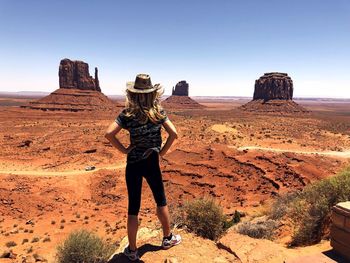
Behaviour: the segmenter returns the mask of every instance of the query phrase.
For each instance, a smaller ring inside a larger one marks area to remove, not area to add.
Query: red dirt
[[[0,107],[0,142],[2,146],[0,157],[0,253],[6,249],[6,241],[15,241],[18,245],[12,248],[19,260],[32,245],[34,253],[39,253],[51,261],[54,257],[56,245],[63,240],[71,230],[83,227],[92,230],[114,242],[119,242],[125,234],[127,202],[127,194],[124,179],[124,168],[125,156],[115,150],[104,138],[104,131],[117,115],[118,111],[66,112],[41,111],[11,107]],[[321,112],[322,104],[308,106],[313,114],[292,116],[257,115],[236,110],[227,103],[217,102],[202,110],[190,109],[173,111],[168,115],[178,129],[179,137],[172,149],[161,162],[169,205],[175,206],[187,200],[204,196],[214,197],[228,215],[238,209],[249,213],[283,192],[301,189],[311,182],[333,175],[350,163],[348,158],[297,153],[250,150],[240,150],[240,147],[252,146],[301,151],[348,151],[350,147],[350,116],[348,110],[334,106],[333,111]],[[157,224],[152,194],[145,183],[140,216],[142,225],[151,227]],[[128,134],[124,130],[120,136],[123,143],[128,143]],[[88,165],[96,166],[97,171],[85,172],[84,168]],[[32,237],[40,237],[39,242],[31,243]],[[30,242],[22,244],[23,238],[28,238]],[[43,242],[45,237],[50,237],[51,242]]]

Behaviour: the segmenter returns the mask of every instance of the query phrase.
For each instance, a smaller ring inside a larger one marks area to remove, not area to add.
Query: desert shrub
[[[244,235],[248,235],[249,237],[261,239],[267,239],[272,240],[274,236],[274,233],[278,225],[278,224],[275,220],[269,219],[265,221],[251,222],[250,221],[241,223],[237,228],[237,232]]]
[[[40,239],[39,237],[34,237],[31,242],[32,243],[38,242]]]
[[[6,247],[10,248],[8,247],[12,247],[17,246],[16,242],[12,241],[8,241],[7,243],[6,241],[6,245],[5,243]]]
[[[241,218],[241,214],[236,209],[232,217],[232,218],[226,221],[225,219],[224,223],[224,227],[223,225],[224,230],[226,230],[232,226],[240,222]]]
[[[268,213],[270,218],[274,220],[278,220],[282,218],[287,214],[289,213],[290,204],[294,202],[300,193],[301,192],[290,192],[280,196],[276,199],[275,200]]]
[[[350,167],[337,175],[306,186],[303,190],[287,197],[285,196],[277,199],[271,213],[271,218],[281,218],[284,216],[291,219],[294,226],[294,231],[291,244],[292,246],[313,244],[319,242],[321,239],[326,237],[329,232],[331,209],[333,206],[339,202],[350,200]],[[284,203],[285,208],[282,207]]]
[[[115,247],[113,245],[109,244],[100,238],[92,232],[85,230],[78,230],[71,233],[63,243],[57,247],[57,255],[58,263],[76,263],[80,262],[89,263],[103,263],[108,261],[108,259],[114,251]]]
[[[224,228],[226,217],[223,213],[222,208],[215,203],[213,199],[209,198],[202,199],[196,199],[192,201],[188,202],[184,206],[184,223],[188,229],[198,235],[208,239],[215,240],[224,232]]]

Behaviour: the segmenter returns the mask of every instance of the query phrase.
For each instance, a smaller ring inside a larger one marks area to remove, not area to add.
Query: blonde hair
[[[133,117],[137,119],[140,123],[145,123],[149,120],[154,123],[157,123],[166,117],[161,113],[162,109],[160,102],[160,98],[163,93],[163,91],[156,90],[152,92],[146,93],[136,93],[126,90],[126,117]]]

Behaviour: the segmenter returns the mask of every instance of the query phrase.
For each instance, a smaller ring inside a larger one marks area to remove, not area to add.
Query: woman
[[[135,82],[127,83],[126,98],[126,107],[108,128],[105,136],[118,150],[127,155],[127,162],[125,174],[128,193],[128,213],[127,228],[129,244],[124,250],[124,254],[131,260],[138,260],[139,256],[137,250],[136,239],[138,227],[138,215],[140,207],[143,176],[151,188],[157,207],[157,215],[159,220],[162,225],[163,235],[162,247],[166,249],[178,244],[181,242],[181,237],[171,233],[169,215],[159,163],[159,156],[164,156],[167,152],[177,137],[177,133],[174,126],[160,106],[160,98],[163,90],[159,84],[152,85],[150,76],[146,74],[137,74]],[[129,131],[130,135],[130,144],[127,148],[118,140],[116,136],[122,128]],[[163,147],[162,148],[161,127],[163,126],[169,135]]]

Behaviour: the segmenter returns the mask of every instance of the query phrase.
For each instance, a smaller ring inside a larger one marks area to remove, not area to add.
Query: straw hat
[[[156,90],[162,89],[162,86],[159,84],[152,85],[150,76],[147,74],[138,74],[134,82],[131,81],[126,84],[128,90],[135,93],[148,93],[152,92]]]

